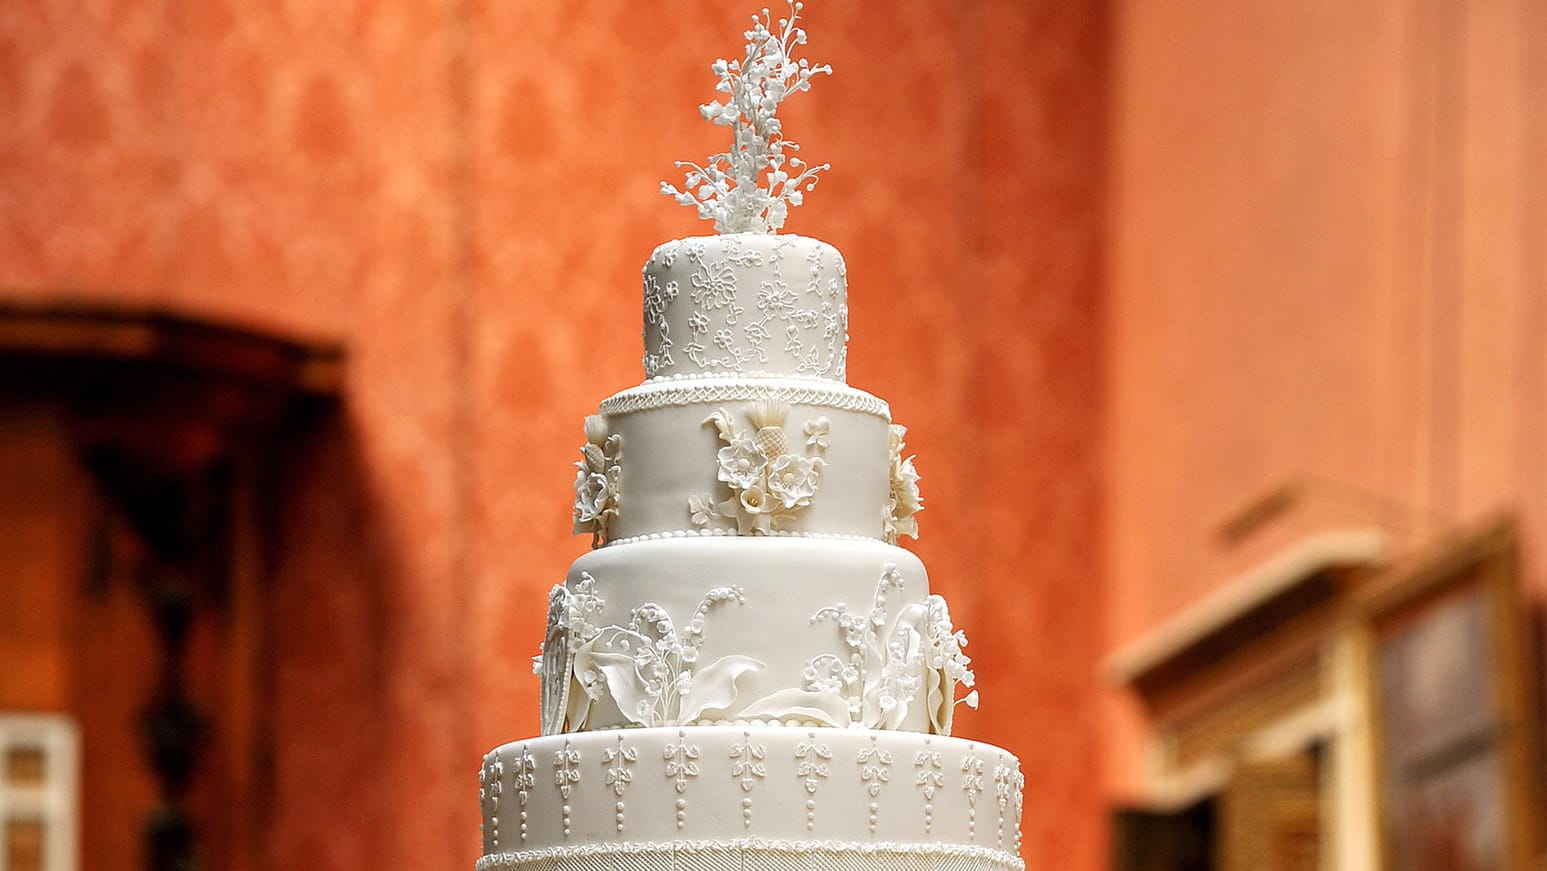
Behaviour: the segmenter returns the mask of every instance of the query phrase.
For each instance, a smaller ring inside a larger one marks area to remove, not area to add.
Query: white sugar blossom
[[[743,490],[739,497],[739,504],[744,512],[753,515],[770,513],[771,507],[763,490],[760,486],[754,485]]]
[[[704,421],[714,426],[724,446],[717,451],[717,479],[727,485],[728,497],[716,502],[712,496],[688,497],[689,515],[695,527],[708,528],[716,522],[733,524],[737,535],[766,535],[781,530],[814,500],[826,461],[820,457],[802,456],[791,452],[789,439],[783,428],[789,407],[778,401],[755,402],[747,413],[755,429],[749,431],[737,425],[727,411],[717,411]],[[807,425],[808,438],[813,426]]]
[[[786,454],[775,459],[769,469],[768,484],[770,492],[788,509],[800,508],[809,505],[816,493],[820,474],[824,461],[820,458],[808,458],[790,454]]]
[[[903,578],[894,566],[888,566],[880,580],[869,612],[851,612],[845,603],[821,609],[813,617],[813,622],[831,621],[839,628],[848,656],[829,653],[812,658],[804,671],[808,692],[837,694],[847,711],[846,722],[832,723],[839,726],[854,725],[870,728],[898,729],[919,692],[925,661],[924,640],[919,625],[923,616],[919,605],[909,606],[894,622],[887,603],[889,593],[903,589]]]
[[[964,631],[954,627],[945,600],[937,595],[931,595],[926,603],[928,613],[925,634],[925,701],[932,732],[950,735],[955,705],[960,704],[976,709],[979,703],[979,694],[975,687],[975,675],[970,666],[971,660],[963,651],[968,642]],[[957,687],[965,687],[970,691],[960,699],[956,697]]]
[[[699,106],[702,117],[716,125],[732,127],[733,143],[729,151],[713,155],[702,165],[684,161],[675,165],[687,168],[682,189],[662,181],[661,191],[683,205],[696,207],[700,219],[713,220],[717,233],[774,232],[783,226],[790,206],[799,205],[828,165],[810,165],[793,154],[800,146],[784,138],[777,106],[793,94],[809,90],[812,77],[831,73],[831,66],[793,57],[795,49],[807,41],[805,30],[797,26],[803,3],[789,0],[790,15],[775,22],[767,9],[754,16],[742,60],[716,60],[710,67],[717,79],[716,91],[727,95],[723,104],[718,100]]]
[[[918,486],[919,477],[912,458],[899,459],[893,479],[892,497],[896,505],[895,511],[900,516],[904,516],[911,520],[913,514],[922,509],[922,501]]]
[[[581,449],[583,459],[575,464],[578,470],[574,485],[575,495],[573,514],[575,534],[592,533],[594,547],[606,543],[612,520],[618,515],[620,491],[622,436],[617,434],[609,435],[605,419],[600,415],[590,415],[585,422],[585,430],[588,442]]]
[[[824,451],[829,447],[830,441],[829,433],[830,425],[827,416],[821,416],[807,422],[804,427],[804,432],[807,436],[805,444],[819,451]]]
[[[599,473],[582,473],[577,476],[576,485],[575,518],[577,523],[586,524],[601,518],[607,509],[611,499],[610,485],[606,475]]]
[[[764,281],[760,286],[757,298],[757,308],[774,316],[788,315],[794,311],[797,302],[797,298],[794,291],[782,283]]]
[[[735,303],[736,295],[736,273],[732,264],[727,260],[719,260],[707,263],[693,273],[691,280],[693,288],[691,296],[696,305],[710,309],[726,307]]]
[[[884,538],[893,545],[901,535],[907,535],[917,539],[918,535],[917,512],[924,509],[918,485],[919,476],[914,465],[913,457],[903,457],[905,427],[895,424],[890,427],[889,448],[891,472],[889,497],[883,513]]]
[[[557,634],[568,639],[569,655],[565,660],[554,659],[554,673],[561,682],[572,679],[567,706],[550,731],[579,731],[585,727],[596,704],[607,698],[630,723],[638,726],[683,725],[720,720],[726,712],[745,705],[738,682],[763,668],[762,662],[742,655],[729,655],[705,664],[699,656],[710,611],[724,604],[743,604],[745,597],[740,587],[717,587],[707,592],[685,626],[679,629],[667,611],[656,603],[646,603],[631,611],[627,623],[597,626],[586,620],[561,629]],[[587,607],[594,613],[600,611],[590,590],[579,586],[565,599],[556,620],[562,627],[568,615]],[[555,615],[550,614],[550,637],[554,634]]]
[[[689,497],[690,519],[695,527],[707,527],[716,515],[714,500],[709,495]]]
[[[767,460],[751,439],[743,437],[734,440],[727,446],[718,450],[719,469],[717,479],[731,485],[733,489],[745,489],[757,486],[762,480],[767,464]]]

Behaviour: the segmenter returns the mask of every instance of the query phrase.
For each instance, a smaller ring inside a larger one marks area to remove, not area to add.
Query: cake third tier
[[[668,726],[741,722],[808,727],[861,727],[949,734],[957,683],[971,683],[963,636],[953,628],[944,599],[930,595],[923,565],[910,552],[878,542],[736,537],[641,542],[595,550],[576,560],[565,583],[554,588],[541,660],[543,732],[548,734],[633,726]]]

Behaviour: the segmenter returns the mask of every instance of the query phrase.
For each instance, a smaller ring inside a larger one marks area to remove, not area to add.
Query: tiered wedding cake
[[[774,233],[823,169],[795,159],[774,115],[779,102],[830,69],[791,56],[804,39],[793,3],[789,20],[755,16],[744,60],[713,64],[727,103],[701,107],[706,118],[734,129],[734,148],[688,170],[685,189],[662,188],[715,222],[720,235],[674,241],[658,247],[643,267],[646,382],[606,399],[586,422],[575,504],[576,531],[591,533],[595,546],[553,591],[541,658],[543,736],[502,746],[486,756],[481,773],[484,870],[511,868],[551,871],[781,871],[785,869],[1019,869],[1021,775],[1015,757],[992,745],[949,737],[958,687],[971,688],[973,676],[943,599],[929,594],[923,564],[894,541],[916,533],[917,475],[884,401],[845,384],[846,273],[840,252],[819,240]]]

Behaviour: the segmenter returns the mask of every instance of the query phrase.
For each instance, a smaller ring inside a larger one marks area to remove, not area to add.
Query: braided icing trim
[[[705,528],[654,532],[607,541],[603,546],[608,547],[648,541],[706,537],[737,537],[738,531],[733,528]],[[806,538],[819,540],[842,541],[878,542],[886,543],[880,537],[838,533],[805,532],[790,530],[771,530],[762,537]]]
[[[886,402],[866,392],[834,383],[829,384],[783,380],[734,379],[721,381],[653,382],[621,392],[601,402],[600,412],[605,415],[618,415],[659,408],[704,403],[774,399],[793,405],[813,405],[874,415],[890,422],[890,410]]]
[[[477,861],[477,871],[501,871],[521,868],[532,863],[580,859],[586,869],[604,869],[613,867],[606,859],[621,856],[661,855],[665,857],[697,854],[784,859],[792,869],[809,869],[811,853],[839,854],[845,858],[883,859],[893,856],[915,856],[940,859],[973,860],[1013,871],[1024,871],[1024,862],[1017,856],[1006,851],[977,845],[888,842],[863,843],[815,839],[802,840],[752,838],[727,840],[686,840],[649,843],[581,844],[524,851],[507,851],[485,855]]]
[[[643,385],[658,385],[668,383],[702,381],[732,378],[741,379],[785,380],[800,379],[812,380],[838,386],[847,386],[847,382],[840,378],[810,374],[795,375],[788,372],[768,371],[763,370],[728,373],[724,370],[704,372],[683,372],[653,376],[646,379]]]

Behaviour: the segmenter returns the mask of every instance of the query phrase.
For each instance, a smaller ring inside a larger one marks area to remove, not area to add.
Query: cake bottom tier
[[[484,855],[478,870],[607,871],[859,871],[863,869],[908,869],[912,871],[1019,871],[1022,776],[1015,756],[998,747],[964,739],[904,732],[821,728],[701,726],[611,730],[548,736],[506,744],[487,754],[480,776]]]

